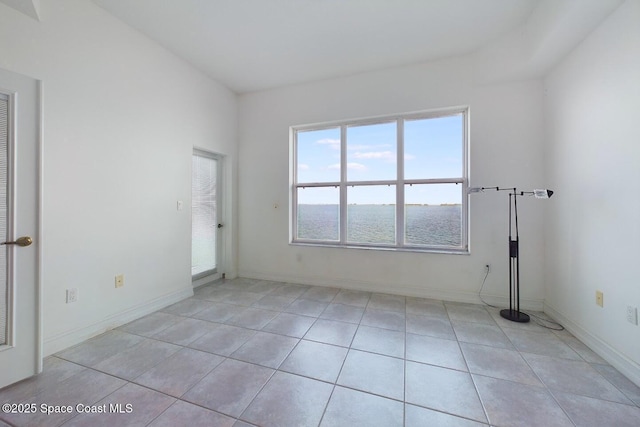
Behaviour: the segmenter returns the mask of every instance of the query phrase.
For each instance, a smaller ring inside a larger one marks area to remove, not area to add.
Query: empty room
[[[640,250],[640,198],[636,196],[640,166],[640,0],[0,0],[0,404],[0,426],[383,426],[599,426],[640,426]]]

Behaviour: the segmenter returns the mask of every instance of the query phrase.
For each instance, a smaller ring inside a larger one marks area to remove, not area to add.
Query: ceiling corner
[[[41,21],[40,6],[40,0],[0,0],[0,2],[40,22]]]

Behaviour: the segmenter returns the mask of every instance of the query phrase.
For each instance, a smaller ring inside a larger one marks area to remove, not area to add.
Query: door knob
[[[14,244],[19,246],[24,247],[31,245],[33,243],[33,239],[28,236],[24,236],[19,238],[14,241],[0,243],[0,245],[14,245]]]

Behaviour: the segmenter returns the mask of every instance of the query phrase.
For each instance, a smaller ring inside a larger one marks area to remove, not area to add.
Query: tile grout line
[[[404,352],[403,363],[403,416],[403,421],[402,425],[406,427],[407,419],[407,382],[407,359],[408,327],[408,316],[406,303],[406,297],[405,299],[405,306],[404,339],[404,344],[403,348]]]
[[[464,354],[460,345],[460,341],[456,330],[453,325],[452,320],[447,307],[444,303],[446,313],[452,328],[454,332],[454,336],[456,337],[456,342],[459,350],[462,355],[464,361],[467,368],[467,372],[472,383],[478,400],[482,408],[487,424],[491,425],[491,421],[485,404],[480,394],[478,387],[474,378],[468,365],[467,359]]]
[[[318,424],[320,426],[325,416],[330,403],[337,386],[338,386],[338,381],[350,352],[352,347],[353,342],[360,326],[359,323],[355,331],[350,343],[347,349],[347,353],[342,361],[340,369],[333,384],[332,390],[323,410],[323,412]],[[363,311],[363,317],[367,306],[368,306],[369,300],[368,300]]]
[[[184,314],[167,313],[161,310],[156,311],[166,314],[181,318],[180,319],[156,332],[151,336],[141,335],[116,328],[112,331],[117,331],[135,336],[141,337],[143,340],[132,346],[125,349],[132,349],[141,345],[147,340],[170,344],[179,347],[175,352],[147,369],[132,379],[121,378],[117,376],[66,358],[57,354],[51,356],[66,362],[84,368],[79,372],[75,373],[58,384],[63,384],[82,372],[86,369],[115,378],[120,380],[124,380],[124,384],[105,396],[98,399],[97,401],[105,399],[129,384],[132,384],[166,396],[175,400],[171,404],[151,420],[150,423],[162,416],[165,412],[179,401],[194,405],[221,415],[228,416],[213,409],[183,400],[182,397],[186,394],[223,363],[228,360],[239,360],[232,357],[218,354],[211,351],[196,349],[189,346],[209,332],[209,330],[203,333],[189,343],[185,344],[178,344],[154,337],[162,332],[179,324],[187,319],[193,319],[217,325],[222,325],[242,328],[253,332],[253,337],[257,332],[270,333],[274,333],[277,335],[289,337],[290,336],[282,333],[265,331],[264,328],[282,313],[288,313],[294,315],[308,317],[314,319],[302,337],[290,337],[297,339],[296,344],[287,353],[276,368],[265,367],[268,369],[273,369],[273,371],[253,397],[249,403],[243,410],[238,417],[231,416],[230,418],[242,421],[241,418],[246,412],[266,386],[273,378],[277,372],[281,372],[302,377],[332,385],[331,393],[325,404],[319,423],[321,423],[325,416],[331,400],[338,385],[338,381],[344,369],[347,358],[352,351],[361,351],[367,354],[377,355],[399,359],[399,357],[392,356],[388,354],[378,353],[377,350],[360,350],[353,347],[356,337],[362,326],[367,326],[362,324],[367,308],[370,308],[372,297],[375,293],[369,293],[369,298],[366,303],[361,314],[358,323],[344,322],[342,320],[328,319],[324,319],[320,317],[335,300],[343,289],[339,289],[328,303],[323,301],[312,300],[326,305],[318,315],[314,316],[301,315],[296,313],[290,313],[285,311],[288,307],[296,301],[304,299],[304,294],[316,287],[307,287],[304,291],[291,301],[287,306],[276,309],[240,305],[219,301],[214,301],[198,298],[195,294],[192,298],[197,300],[230,305],[247,308],[254,308],[258,310],[262,310],[271,311],[276,313],[275,317],[258,329],[248,328],[241,326],[233,325],[226,323],[229,319],[224,320],[219,323],[204,319],[193,317],[207,308],[203,308],[194,313]],[[210,370],[191,386],[180,397],[176,397],[135,382],[140,376],[153,369],[165,361],[173,357],[184,349],[190,349],[196,351],[200,351],[223,358],[221,362]],[[346,353],[334,382],[325,381],[299,374],[292,373],[281,369],[284,363],[287,359],[300,345],[303,340],[346,349]],[[340,323],[351,324],[355,324],[356,328],[347,347],[332,344],[321,341],[316,341],[305,338],[307,334],[319,320],[329,320]],[[409,336],[408,327],[409,321],[408,317],[407,298],[403,297],[405,302],[404,307],[404,346],[403,367],[404,371],[403,380],[403,399],[400,400],[359,389],[347,386],[341,386],[341,387],[374,396],[402,403],[404,405],[402,422],[406,425],[407,391],[407,348],[407,340]],[[541,390],[545,391],[547,395],[551,395],[553,401],[562,411],[572,424],[576,424],[575,423],[553,393],[553,391],[540,377],[513,342],[512,338],[504,332],[504,328],[520,332],[536,332],[540,334],[545,331],[537,331],[523,330],[519,328],[510,328],[498,324],[487,308],[483,307],[484,311],[488,313],[512,345],[513,349],[542,385]],[[569,392],[557,391],[604,402],[610,402],[614,404],[622,404],[633,407],[640,407],[640,405],[632,399],[622,390],[600,372],[579,353],[573,347],[569,346],[578,356],[579,360],[568,359],[563,357],[548,356],[543,354],[539,355],[535,353],[530,354],[551,358],[585,363],[597,374],[597,377],[603,379],[630,402],[630,404]],[[477,396],[483,408],[487,422],[489,421],[487,410],[478,390],[478,385],[469,367],[468,357],[462,350],[462,346],[457,333],[453,325],[447,306],[442,302],[445,309],[447,320],[453,331],[458,350],[462,355],[467,371],[466,373],[470,376]],[[484,377],[516,384],[527,385],[516,380],[510,379],[502,379],[490,375],[480,374],[474,374],[480,377]],[[416,404],[415,406],[429,410],[465,419],[469,418]],[[281,284],[278,286],[271,284],[273,288],[264,293],[260,292],[261,299],[276,291],[287,284]],[[461,372],[459,369],[448,368],[435,364],[420,362],[411,362]],[[491,348],[499,348],[488,344],[476,343],[475,345]],[[386,327],[370,326],[373,328],[378,328],[387,331],[395,331]],[[246,363],[264,368],[265,366],[252,362],[240,361]],[[76,418],[78,414],[74,416],[62,422],[67,423]],[[336,303],[351,307],[361,307],[348,304]],[[259,280],[249,286],[256,286],[260,284]],[[568,346],[568,344],[554,334],[556,338]],[[478,323],[471,320],[463,320],[463,322],[474,323]],[[251,292],[241,287],[240,292]],[[78,347],[84,343],[84,342],[69,348],[70,349]],[[241,348],[247,341],[237,348]],[[418,317],[423,313],[417,313]],[[419,337],[423,334],[417,334]],[[36,396],[41,393],[36,393]]]

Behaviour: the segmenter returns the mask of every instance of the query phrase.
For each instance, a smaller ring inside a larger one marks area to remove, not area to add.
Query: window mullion
[[[469,200],[468,194],[469,160],[469,123],[468,110],[463,113],[463,139],[462,144],[463,148],[462,153],[463,163],[463,167],[462,198],[461,196],[462,210],[462,245],[464,245],[464,249],[469,250],[469,204],[468,206]]]
[[[340,233],[339,231],[340,242],[343,246],[346,242],[347,230],[347,189],[346,185],[347,179],[347,159],[346,126],[342,125],[340,128],[340,204],[339,208],[340,222]]]
[[[291,130],[290,137],[292,140],[292,147],[290,157],[290,163],[292,166],[290,172],[290,180],[292,184],[290,189],[291,193],[291,204],[292,214],[291,219],[290,242],[294,241],[298,239],[298,188],[297,184],[298,180],[298,175],[297,171],[298,167],[298,131]]]
[[[396,197],[396,245],[400,247],[404,247],[404,234],[405,220],[404,207],[405,203],[404,190],[404,120],[398,119],[396,124],[397,130],[397,174]]]

